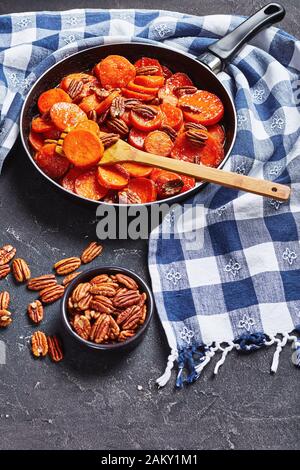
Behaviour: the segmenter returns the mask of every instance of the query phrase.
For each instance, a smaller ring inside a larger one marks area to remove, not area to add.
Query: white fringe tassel
[[[220,348],[219,344],[218,343],[215,347],[211,347],[207,353],[206,354],[205,358],[200,364],[195,367],[197,374],[200,374],[204,368],[210,361],[211,359]]]
[[[214,370],[214,375],[217,375],[220,367],[224,364],[228,353],[234,349],[239,350],[239,345],[232,342],[228,342],[228,346],[222,348],[219,343],[215,343],[215,347],[210,347],[206,354],[205,359],[195,367],[198,376],[214,356],[217,351],[222,351],[222,355],[220,359],[216,364]],[[292,341],[292,346],[295,350],[300,345],[300,341],[298,337],[284,332],[282,339],[277,338],[274,336],[270,336],[270,340],[265,342],[265,346],[270,346],[276,343],[277,345],[273,357],[271,368],[271,373],[276,373],[278,368],[280,354],[283,348],[287,343],[288,341]],[[164,374],[155,381],[159,387],[164,387],[170,379],[174,363],[178,358],[178,352],[176,349],[172,349],[168,359],[167,365]]]
[[[279,362],[279,357],[281,352],[283,348],[286,344],[289,338],[288,334],[284,334],[283,339],[281,340],[277,338],[274,338],[274,340],[277,344],[277,346],[273,356],[273,359],[271,367],[271,372],[276,373],[278,368]]]
[[[164,374],[156,380],[156,384],[157,383],[159,387],[161,387],[165,386],[170,379],[171,377],[171,372],[173,368],[174,364],[174,363],[178,358],[178,354],[177,350],[173,349],[172,348],[171,353],[168,357],[168,360],[166,368]]]
[[[214,375],[217,375],[218,373],[219,368],[223,365],[226,359],[227,355],[232,349],[237,348],[237,345],[232,342],[229,342],[229,345],[225,348],[223,350],[221,358],[217,363],[214,369]]]

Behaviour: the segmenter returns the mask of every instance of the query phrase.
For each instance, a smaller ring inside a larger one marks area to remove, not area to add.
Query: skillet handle
[[[285,9],[280,3],[269,3],[247,19],[231,32],[219,40],[208,47],[208,51],[197,58],[210,67],[213,71],[217,73],[223,69],[223,62],[225,62],[232,58],[244,44],[262,29],[275,23],[282,20],[285,15]]]

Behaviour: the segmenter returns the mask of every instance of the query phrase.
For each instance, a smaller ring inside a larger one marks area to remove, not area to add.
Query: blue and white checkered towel
[[[165,374],[157,381],[162,387],[170,377],[174,360],[178,360],[177,386],[195,381],[204,367],[219,350],[222,354],[215,366],[215,374],[230,350],[250,351],[259,347],[276,344],[271,370],[276,373],[280,350],[291,339],[295,348],[300,347],[296,337],[288,334],[300,327],[300,54],[300,42],[279,29],[271,28],[260,34],[244,48],[219,77],[230,91],[236,104],[238,120],[237,140],[225,169],[290,185],[292,189],[291,200],[286,203],[212,185],[207,186],[195,197],[186,202],[195,206],[204,204],[204,213],[193,233],[199,241],[199,247],[190,249],[190,237],[176,233],[176,221],[182,221],[182,208],[175,208],[165,219],[162,227],[152,233],[149,251],[149,266],[157,307],[171,350]],[[201,33],[191,43],[193,53],[200,53],[209,38],[225,34],[238,19],[226,16],[216,17],[198,18],[202,23]],[[299,353],[294,353],[293,362],[299,366]],[[171,231],[171,240],[162,235]]]
[[[299,121],[300,99],[300,44],[291,36],[273,27],[261,33],[246,46],[220,76],[234,97],[238,113],[238,136],[232,155],[225,168],[234,171],[293,185],[291,201],[283,204],[256,196],[210,185],[204,189],[189,203],[205,205],[205,216],[197,230],[205,242],[199,250],[187,250],[185,239],[164,239],[155,231],[150,239],[149,264],[158,311],[172,350],[165,373],[159,382],[163,386],[170,376],[174,360],[178,359],[179,369],[177,385],[195,380],[204,366],[218,350],[224,351],[215,371],[231,349],[248,350],[277,342],[272,369],[276,369],[281,348],[291,338],[297,346],[297,338],[288,335],[300,324],[300,248],[299,244],[300,216],[300,157]],[[0,16],[0,169],[18,134],[18,119],[24,97],[38,76],[59,60],[79,50],[104,43],[120,41],[157,41],[198,56],[210,44],[240,23],[242,18],[222,15],[199,17],[164,11],[140,10],[72,10],[63,12],[25,13]],[[172,227],[176,213],[176,209],[165,221]]]

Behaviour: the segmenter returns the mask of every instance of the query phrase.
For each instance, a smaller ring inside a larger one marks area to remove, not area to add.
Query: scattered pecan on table
[[[55,263],[54,268],[57,275],[65,275],[61,285],[59,284],[54,274],[45,274],[31,278],[31,271],[26,261],[22,258],[15,258],[16,252],[16,248],[9,244],[0,247],[0,280],[5,278],[11,271],[15,281],[21,284],[26,282],[27,288],[38,293],[39,299],[34,300],[27,305],[27,315],[35,327],[42,322],[44,318],[44,306],[54,302],[61,298],[64,293],[65,289],[73,279],[81,273],[76,269],[83,263],[89,263],[102,253],[103,249],[102,245],[96,242],[92,242],[83,250],[81,257],[72,257],[63,259]],[[32,353],[35,357],[39,357],[49,355],[53,362],[60,362],[63,358],[63,352],[61,342],[57,335],[47,336],[42,331],[37,331],[32,335],[31,344]],[[77,300],[72,307],[80,312],[84,309],[88,318],[88,322],[91,320],[96,321],[101,314],[92,310],[87,314],[90,302],[93,298],[93,294],[85,295],[92,285],[88,283],[88,290],[78,293]],[[13,321],[12,315],[9,309],[10,301],[10,292],[6,290],[0,292],[0,329],[8,327]],[[103,289],[97,292],[107,295],[115,295],[118,284],[113,282],[107,286],[103,285]]]

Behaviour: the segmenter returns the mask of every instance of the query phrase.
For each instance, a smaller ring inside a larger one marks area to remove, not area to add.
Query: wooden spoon
[[[139,150],[120,139],[117,143],[106,149],[100,162],[99,165],[110,165],[125,162],[135,162],[162,168],[187,175],[223,186],[231,188],[238,189],[260,195],[269,197],[281,201],[285,201],[289,199],[290,195],[290,189],[288,186],[269,181],[242,175],[188,162],[160,156]]]

